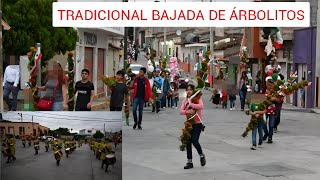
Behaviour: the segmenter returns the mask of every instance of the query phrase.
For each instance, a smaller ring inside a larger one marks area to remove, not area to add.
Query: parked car
[[[49,141],[54,140],[56,139],[52,136],[43,136],[39,139],[42,141],[49,140]]]
[[[142,67],[144,67],[140,64],[131,64],[130,67],[133,73],[137,75],[138,75],[141,68]]]
[[[189,77],[187,73],[181,70],[179,70],[177,74],[179,85],[178,83],[179,88],[186,88],[188,86],[189,82]]]

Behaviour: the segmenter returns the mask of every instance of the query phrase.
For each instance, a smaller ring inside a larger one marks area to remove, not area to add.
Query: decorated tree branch
[[[190,141],[191,137],[191,132],[193,128],[192,126],[196,123],[195,119],[197,115],[197,112],[194,113],[196,114],[188,114],[186,115],[186,119],[184,122],[184,128],[182,129],[182,133],[180,137],[181,144],[180,146],[180,150],[183,151],[186,149],[186,146],[189,141]],[[195,104],[198,104],[200,99],[202,95],[202,93],[200,89],[197,89],[190,98],[191,102]],[[192,109],[188,104],[186,108],[187,109]]]
[[[155,63],[154,59],[155,55],[154,50],[152,49],[150,49],[150,57],[151,65],[148,64],[148,77],[151,78],[152,78],[153,74],[153,70],[154,71],[156,66]],[[152,97],[153,103],[155,103],[157,102],[157,100],[156,87],[155,82],[151,88],[152,88]],[[154,105],[156,104],[152,104]]]
[[[210,57],[211,51],[209,50],[207,50],[204,56],[204,59],[202,60],[199,59],[199,61],[197,65],[199,70],[198,69],[197,81],[198,83],[197,88],[204,88],[209,86],[209,84],[207,82],[208,76],[209,78],[208,67],[208,63],[210,60],[209,55]]]
[[[67,63],[68,68],[67,75],[68,93],[68,109],[69,111],[73,111],[74,110],[75,102],[75,91],[76,93],[74,86],[75,81],[74,80],[74,62],[73,57],[74,53],[73,51],[69,51],[68,53],[67,51],[68,56]]]
[[[29,80],[29,84],[31,91],[32,89],[33,103],[33,107],[37,107],[36,106],[40,99],[40,96],[38,95],[37,86],[37,76],[39,72],[38,62],[37,64],[37,62],[41,60],[41,56],[35,47],[31,47],[29,52],[27,54],[29,60],[27,69],[28,68],[30,75]]]
[[[273,98],[271,97],[280,98],[288,96],[289,96],[294,92],[300,90],[298,89],[303,89],[311,84],[311,83],[305,80],[300,82],[301,83],[285,83],[285,82],[281,80],[277,80],[274,86],[273,87],[271,91],[270,89],[270,94],[266,97],[264,101],[258,104],[258,108],[257,111],[263,111],[267,109],[272,103],[271,99]],[[241,136],[244,137],[246,137],[251,130],[253,130],[254,126],[258,124],[258,118],[257,118],[254,116],[252,116],[245,130],[242,134]],[[273,77],[274,80],[276,80],[275,78],[277,78],[276,75],[278,74],[274,74]],[[246,114],[249,115],[249,111],[250,110],[246,111]]]

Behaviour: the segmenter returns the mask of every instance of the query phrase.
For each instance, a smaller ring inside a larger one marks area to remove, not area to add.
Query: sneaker
[[[277,133],[277,128],[274,128],[274,133]]]
[[[235,110],[234,106],[232,109]]]
[[[142,130],[142,129],[141,125],[138,125],[138,129],[141,130]]]
[[[184,167],[184,169],[189,169],[193,168],[193,163],[187,163]]]
[[[200,157],[200,160],[201,166],[205,166],[206,165],[206,161],[204,153],[202,157]]]
[[[263,137],[263,141],[266,141],[268,137],[269,136],[265,134]]]
[[[234,109],[230,108],[230,112],[231,111]]]
[[[267,142],[267,143],[272,144],[273,142],[271,138],[269,138]]]
[[[264,145],[260,144],[259,143],[258,148],[263,148],[263,146]]]
[[[133,129],[136,129],[137,125],[138,124],[134,124]]]
[[[251,150],[256,150],[256,145],[252,145],[251,148]]]
[[[177,107],[174,108],[177,109]]]
[[[244,111],[244,109],[241,109],[241,111]]]
[[[176,107],[172,106],[173,109]]]

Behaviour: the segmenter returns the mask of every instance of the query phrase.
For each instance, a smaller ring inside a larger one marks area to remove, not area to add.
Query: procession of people
[[[47,139],[42,142],[46,145],[44,151],[40,147],[42,143],[39,136],[21,136],[22,147],[26,149],[26,141],[31,141],[34,149],[34,155],[37,155],[43,152],[49,152],[49,149],[53,154],[53,158],[56,162],[56,166],[60,166],[63,156],[70,159],[72,154],[77,148],[81,148],[83,144],[88,142],[89,147],[95,154],[97,159],[101,161],[101,168],[105,167],[105,171],[108,172],[108,167],[113,166],[116,162],[115,150],[112,144],[114,144],[115,148],[117,144],[121,143],[121,137],[122,136],[121,132],[115,134],[112,138],[108,139],[109,138],[97,139],[92,138],[88,139],[80,139],[79,138],[77,142],[74,138],[69,138],[53,139],[49,140]],[[2,155],[7,158],[7,163],[11,163],[16,159],[16,147],[19,144],[16,144],[16,140],[14,136],[9,133],[2,141]],[[19,154],[17,156],[19,159]]]

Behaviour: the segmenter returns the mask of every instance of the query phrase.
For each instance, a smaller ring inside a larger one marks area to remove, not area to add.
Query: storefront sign
[[[91,45],[93,46],[97,44],[97,35],[92,33],[84,32],[84,44],[87,45]]]

